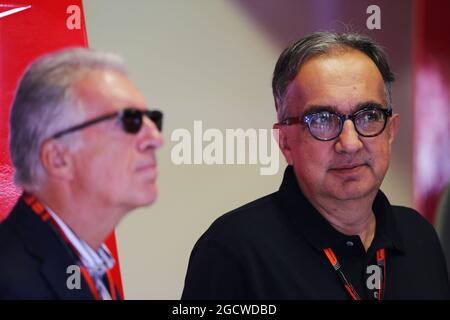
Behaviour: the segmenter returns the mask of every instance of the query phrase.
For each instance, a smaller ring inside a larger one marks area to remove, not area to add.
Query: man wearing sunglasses
[[[273,127],[278,130],[279,146],[288,163],[279,191],[253,202],[219,218],[195,245],[190,259],[183,295],[184,299],[450,299],[449,282],[441,247],[433,227],[412,209],[391,205],[380,187],[389,165],[392,144],[399,125],[399,115],[394,113],[392,105],[391,86],[394,78],[382,49],[370,39],[358,34],[340,34],[324,32],[309,35],[286,48],[280,57],[274,70],[273,89],[278,121]]]
[[[110,272],[115,262],[104,242],[124,216],[133,209],[152,204],[157,196],[157,167],[155,151],[164,143],[161,135],[162,112],[148,108],[145,99],[127,76],[126,67],[121,59],[114,55],[81,48],[70,48],[46,55],[36,60],[29,66],[20,80],[11,110],[10,121],[10,154],[15,169],[14,180],[24,191],[8,218],[0,225],[0,298],[15,299],[121,299]]]

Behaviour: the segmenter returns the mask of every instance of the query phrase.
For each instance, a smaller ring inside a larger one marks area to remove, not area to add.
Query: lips
[[[156,164],[150,163],[152,164],[144,164],[137,166],[136,171],[144,171],[154,169],[156,169]]]
[[[349,164],[339,165],[331,168],[330,171],[335,174],[348,176],[352,176],[360,174],[362,169],[366,167],[368,165],[364,163],[351,163],[353,164]]]
[[[358,167],[364,166],[367,164],[363,163],[351,163],[353,164],[348,164],[336,166],[331,169],[334,170],[349,170],[354,169]]]
[[[153,184],[156,183],[157,178],[158,174],[156,164],[144,164],[146,165],[141,165],[136,168],[135,173],[139,178],[139,179],[143,179],[140,181],[145,181]]]
[[[146,165],[142,165],[138,166],[135,172],[140,176],[145,177],[145,179],[149,179],[153,181],[155,181],[157,177],[157,171],[156,164],[144,164]]]

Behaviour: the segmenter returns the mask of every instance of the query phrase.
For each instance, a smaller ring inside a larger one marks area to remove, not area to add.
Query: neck
[[[356,200],[332,201],[316,203],[313,202],[313,205],[326,220],[338,231],[346,235],[358,235],[362,242],[366,251],[367,251],[371,244],[375,234],[376,224],[375,216],[372,209],[373,198]]]
[[[78,195],[75,193],[65,192],[61,190],[51,190],[32,193],[43,203],[56,213],[61,220],[81,239],[85,241],[93,250],[98,250],[102,244],[114,229],[123,215],[121,210],[115,210],[104,205],[94,198]]]

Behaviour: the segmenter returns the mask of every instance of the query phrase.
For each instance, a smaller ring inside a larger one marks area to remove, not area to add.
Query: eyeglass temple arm
[[[393,112],[393,109],[390,105],[388,109],[383,109],[385,113],[388,117],[392,116]]]
[[[292,118],[288,118],[279,122],[278,124],[281,125],[290,125],[299,123],[303,122],[303,117],[294,117]]]
[[[57,139],[67,134],[84,128],[93,125],[97,123],[117,116],[117,112],[114,113],[105,115],[75,126],[69,128],[64,130],[57,133],[52,136],[53,139]]]

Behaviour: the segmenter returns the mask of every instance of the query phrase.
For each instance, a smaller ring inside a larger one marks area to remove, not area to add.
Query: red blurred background
[[[19,1],[9,0],[0,0],[0,116],[0,220],[5,218],[14,205],[21,192],[14,184],[12,178],[13,171],[8,150],[8,125],[9,111],[17,83],[26,66],[37,57],[48,52],[65,47],[76,46],[88,47],[88,40],[84,22],[83,9],[81,0],[23,0]],[[72,12],[67,13],[67,8],[72,5],[77,5],[81,10],[81,29],[71,29],[67,28],[66,20],[70,17]],[[115,236],[111,235],[106,242],[117,262],[118,258]],[[113,271],[116,281],[123,296],[119,263],[117,263]],[[15,12],[13,10],[21,8],[25,10]]]

